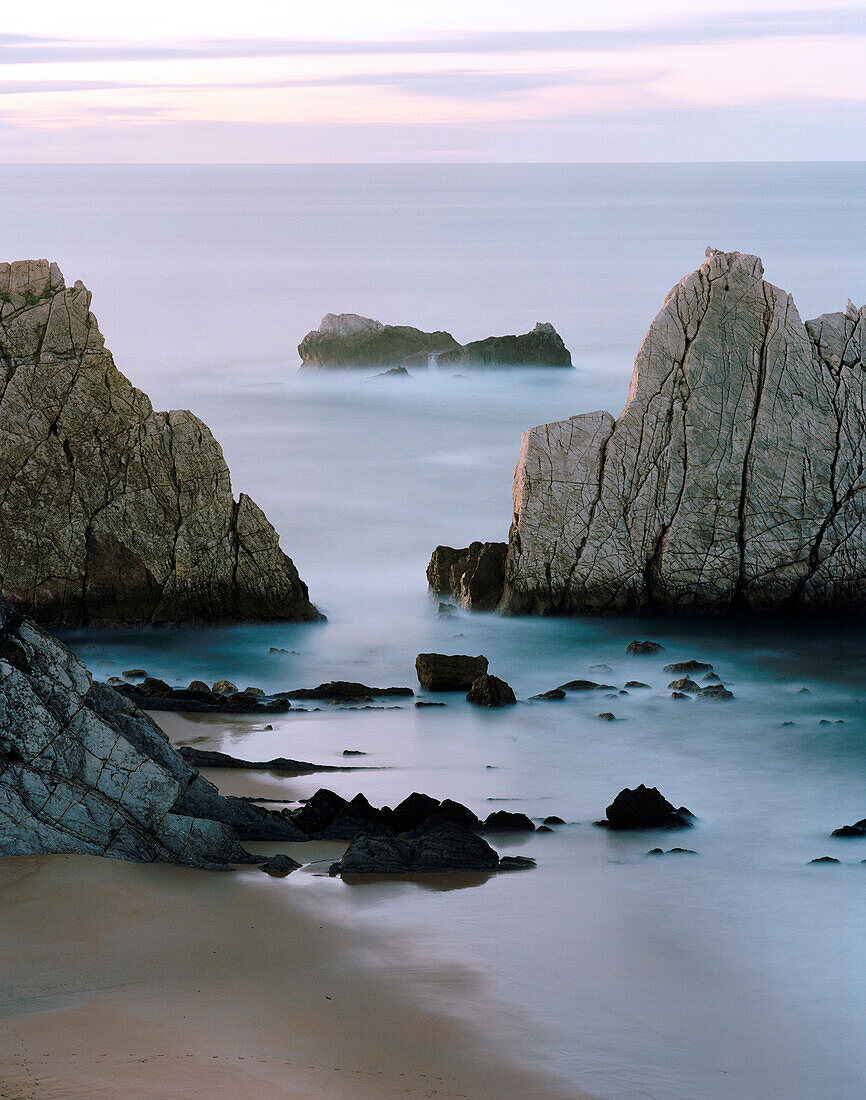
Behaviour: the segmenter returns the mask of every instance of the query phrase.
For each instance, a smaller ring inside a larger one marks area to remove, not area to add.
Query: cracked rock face
[[[515,613],[866,608],[866,529],[863,524],[866,414],[865,309],[848,309],[803,323],[789,294],[764,281],[761,261],[754,256],[708,250],[705,263],[671,290],[637,354],[627,405],[617,420],[603,411],[533,428],[524,434],[514,482],[514,513],[501,609]]]
[[[188,411],[155,412],[145,394],[134,388],[117,369],[90,310],[91,295],[79,281],[67,288],[57,266],[42,260],[0,264],[0,538],[2,569],[0,592],[15,605],[48,625],[287,619],[313,619],[319,617],[291,560],[280,549],[278,536],[257,505],[245,494],[233,500],[229,471],[217,442],[204,424]]]
[[[287,819],[240,800],[220,796],[216,788],[183,760],[152,720],[109,687],[93,682],[85,666],[62,644],[0,598],[0,856],[52,853],[94,854],[144,862],[170,862],[212,868],[252,858],[239,846],[239,839],[304,839]]]

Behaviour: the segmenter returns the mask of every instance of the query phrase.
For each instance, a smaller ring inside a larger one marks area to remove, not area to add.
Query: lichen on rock
[[[116,367],[90,310],[91,296],[80,281],[68,288],[57,265],[41,260],[0,264],[0,548],[0,594],[47,625],[295,619],[308,620],[319,617],[292,561],[280,549],[278,535],[256,504],[245,493],[233,498],[229,471],[220,447],[206,426],[189,411],[156,412],[145,394],[132,386]]]

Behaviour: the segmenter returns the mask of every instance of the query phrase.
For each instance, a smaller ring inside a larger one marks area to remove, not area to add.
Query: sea
[[[369,964],[393,968],[441,1010],[513,1035],[531,1058],[585,1091],[616,1098],[849,1098],[866,1094],[866,841],[830,838],[832,829],[866,817],[866,628],[858,620],[518,618],[458,611],[443,615],[426,588],[425,567],[435,545],[508,538],[512,475],[524,429],[598,408],[620,413],[640,340],[671,287],[702,262],[706,245],[760,255],[769,281],[791,292],[804,319],[866,300],[866,163],[727,164],[115,166],[0,166],[0,259],[49,258],[92,291],[94,311],[119,368],[161,408],[190,408],[208,424],[223,447],[236,491],[248,492],[267,512],[326,622],[70,633],[65,638],[99,678],[136,666],[179,686],[194,678],[280,690],[336,679],[415,687],[414,658],[421,651],[481,653],[518,694],[518,706],[488,713],[448,694],[443,707],[323,708],[263,722],[189,723],[189,740],[253,759],[282,755],[332,764],[359,749],[368,771],[272,781],[274,797],[304,798],[322,786],[391,806],[414,790],[461,800],[483,817],[497,808],[565,819],[552,833],[496,837],[500,851],[536,858],[535,870],[479,879],[343,883],[314,863],[272,887],[346,925],[381,928],[395,949]],[[575,370],[413,371],[410,378],[376,379],[375,371],[302,373],[296,346],[327,312],[354,312],[390,323],[449,331],[461,342],[553,323],[572,352]],[[646,783],[697,815],[688,833],[613,834],[593,825],[620,789]],[[736,697],[727,703],[671,700],[664,664],[692,658],[710,663]],[[614,686],[557,702],[530,701],[530,696],[578,677]],[[631,638],[656,640],[666,648],[654,658],[625,655]],[[677,845],[695,854],[646,855]],[[628,679],[650,686],[618,694]]]

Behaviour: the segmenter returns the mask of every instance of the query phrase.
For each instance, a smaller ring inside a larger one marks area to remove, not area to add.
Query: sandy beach
[[[0,1023],[0,1096],[21,1100],[59,1098],[111,1100],[121,1094],[143,1098],[282,1097],[378,1098],[395,1096],[492,1098],[575,1097],[574,1088],[550,1078],[526,1054],[532,1038],[528,1026],[483,1000],[476,974],[458,969],[430,974],[414,968],[406,945],[385,942],[370,925],[349,930],[328,923],[325,892],[297,890],[291,879],[271,879],[250,868],[224,874],[77,856],[39,856],[0,860],[2,1019]],[[416,995],[424,982],[434,982],[437,1002],[454,1000],[455,1013],[438,1012]],[[240,786],[252,791],[259,773],[230,773]],[[479,1007],[484,1019],[467,1019]],[[164,721],[173,733],[179,719]]]

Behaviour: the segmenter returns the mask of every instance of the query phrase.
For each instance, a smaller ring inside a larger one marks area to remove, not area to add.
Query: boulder
[[[499,810],[490,814],[481,827],[483,832],[535,832],[535,826],[529,817],[523,813]]]
[[[504,583],[507,543],[473,542],[469,547],[458,549],[441,545],[434,550],[427,568],[427,579],[431,590],[437,594],[446,594],[454,598],[464,608],[478,610],[493,610],[501,599]]]
[[[476,705],[493,708],[516,704],[516,697],[510,686],[500,678],[484,673],[473,682],[466,696],[467,701]]]
[[[722,683],[708,685],[701,689],[697,693],[697,698],[721,701],[729,700],[734,698],[734,694],[725,688]]]
[[[274,856],[260,865],[260,870],[274,877],[285,877],[292,872],[300,868],[303,865],[291,857],[283,854]]]
[[[230,681],[226,680],[219,680],[213,684],[212,691],[216,694],[229,696],[238,692],[237,686]]]
[[[537,866],[536,860],[530,857],[522,856],[505,856],[500,858],[497,870],[500,872],[519,871],[520,870],[531,869]]]
[[[532,700],[547,701],[561,701],[567,697],[567,692],[562,688],[555,688],[530,697]]]
[[[652,655],[664,650],[664,647],[659,643],[650,640],[640,641],[635,639],[630,642],[626,648],[626,653],[632,655]]]
[[[414,327],[385,325],[378,321],[355,314],[328,314],[322,319],[317,330],[309,332],[297,348],[304,368],[311,369],[398,367],[409,359],[427,364],[428,357],[460,346],[448,332],[424,332]]]
[[[406,687],[370,687],[361,683],[341,681],[332,681],[321,684],[314,688],[302,688],[284,692],[278,692],[275,697],[293,700],[331,700],[362,699],[378,697],[406,697],[414,695],[413,689]]]
[[[708,249],[704,264],[672,289],[638,352],[627,403],[618,420],[598,410],[524,432],[514,480],[514,507],[501,610],[516,614],[866,609],[866,497],[860,490],[866,407],[866,308],[853,306],[803,323],[789,294],[764,281],[761,261],[754,256]]]
[[[843,826],[834,830],[831,835],[835,837],[850,838],[860,838],[866,836],[866,817],[850,825]]]
[[[91,295],[79,281],[69,289],[56,265],[40,260],[0,264],[0,483],[5,487],[0,506],[0,555],[4,561],[0,594],[45,625],[57,626],[208,622],[251,620],[312,620],[320,618],[293,563],[280,549],[277,533],[248,495],[233,499],[229,472],[221,450],[206,426],[189,411],[157,412],[117,369],[90,310]]]
[[[635,830],[657,828],[675,829],[693,826],[693,815],[683,807],[677,809],[655,788],[648,788],[642,784],[634,789],[623,789],[606,809],[606,820],[600,823],[612,830]]]
[[[499,863],[498,854],[478,835],[465,829],[445,826],[412,838],[373,836],[361,833],[353,839],[341,860],[331,866],[331,874],[411,874],[444,872],[495,871]]]
[[[651,685],[638,681],[630,680],[625,683],[625,687],[631,689],[648,689]]]
[[[699,685],[688,677],[684,676],[669,683],[668,688],[678,692],[691,693],[698,693],[702,690]]]
[[[703,671],[712,673],[713,665],[693,660],[687,661],[674,663],[664,666],[664,672],[671,674],[691,674]]]
[[[462,369],[495,366],[572,367],[571,354],[552,324],[540,322],[530,332],[520,335],[510,335],[488,338],[468,343],[437,356],[437,366],[457,366]]]
[[[254,859],[240,847],[240,840],[304,840],[304,835],[285,817],[236,798],[223,797],[172,747],[163,731],[144,713],[109,686],[95,682],[86,668],[67,648],[8,603],[0,599],[0,856],[57,853],[102,855],[142,862],[170,862],[211,869]]]
[[[420,684],[426,691],[467,691],[476,680],[487,672],[488,662],[485,656],[447,655],[432,653],[420,653],[416,658],[416,673]]]

